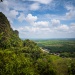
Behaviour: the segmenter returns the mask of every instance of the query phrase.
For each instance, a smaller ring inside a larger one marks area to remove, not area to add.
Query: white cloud
[[[11,23],[13,23],[13,20],[17,18],[16,17],[19,13],[19,12],[15,10],[12,10],[8,12],[9,14],[6,13],[6,15],[8,19],[10,22]]]
[[[70,28],[71,31],[74,32],[75,32],[75,23],[71,23]]]
[[[14,10],[10,10],[12,6],[13,5],[9,5],[11,4],[10,0],[4,0],[4,1],[0,3],[0,11],[4,13],[7,17],[10,22],[13,23],[13,19],[16,19],[16,17],[19,13],[19,12],[13,9]],[[14,4],[13,2],[12,4]]]
[[[37,21],[39,22],[35,22],[34,25],[34,26],[41,27],[48,27],[49,23],[50,22],[44,21]]]
[[[35,0],[43,4],[48,4],[53,0]]]
[[[66,5],[66,7],[65,7],[68,11],[66,14],[66,18],[69,19],[75,18],[75,7],[71,5]]]
[[[54,19],[52,19],[51,22],[52,26],[56,26],[60,25],[60,20]]]
[[[19,21],[21,22],[25,20],[25,16],[22,12],[18,18]]]
[[[33,16],[32,14],[28,14],[26,18],[26,21],[30,23],[34,23],[37,19],[37,16]]]
[[[18,28],[19,31],[22,35],[25,34],[27,38],[28,37],[33,37],[36,38],[34,37],[38,38],[42,38],[46,37],[44,38],[48,37],[46,38],[50,37],[48,38],[52,37],[52,38],[56,36],[59,37],[66,37],[64,38],[69,37],[70,37],[74,34],[75,30],[75,23],[71,23],[73,24],[68,25],[70,26],[62,24],[56,27],[50,27],[52,28],[48,27],[45,27],[41,26],[43,27],[37,26],[26,26]],[[42,24],[39,22],[36,24],[38,25]],[[31,33],[32,33],[32,34],[31,35]],[[72,35],[72,33],[73,33],[73,34]],[[40,23],[40,24],[39,24],[39,23]]]
[[[38,31],[39,29],[40,28],[36,27],[31,26],[33,27],[29,26],[24,26],[26,27],[21,27],[17,29],[18,31],[23,32],[29,33]]]
[[[28,14],[26,18],[24,19],[33,26],[38,27],[42,27],[40,28],[47,27],[49,26],[49,22],[47,21],[40,21],[36,20],[39,18],[36,16],[31,15],[33,14]]]
[[[18,11],[14,10],[11,10],[9,13],[9,15],[10,17],[15,19],[18,14],[19,14]]]
[[[39,3],[35,3],[31,5],[30,6],[30,10],[38,10],[40,8],[40,4]]]
[[[61,25],[57,27],[56,26],[56,30],[64,32],[62,31],[68,31],[69,29],[70,28],[66,25]]]
[[[10,22],[11,23],[13,23],[13,20],[16,19],[17,19],[17,14],[18,16],[19,12],[15,10],[12,10],[5,13],[5,14]]]
[[[36,1],[43,4],[48,4],[53,1],[51,0],[28,0],[31,1]]]
[[[71,18],[75,17],[75,11],[74,10],[72,11],[71,9],[70,11],[66,13],[66,17],[67,19],[71,19]]]
[[[73,10],[75,8],[71,5],[67,5],[64,7],[68,10]]]
[[[20,33],[22,33],[22,34],[26,34],[26,37],[29,34],[29,37],[31,34],[32,36],[34,35],[35,36],[37,34],[37,36],[36,37],[39,37],[39,34],[41,36],[43,35],[44,36],[45,34],[48,34],[49,32],[52,32],[52,30],[50,28],[40,28],[40,27],[34,27],[34,26],[25,26],[25,27],[22,27],[17,29]],[[35,34],[35,35],[34,34]]]
[[[16,17],[17,14],[18,16],[19,12],[17,11],[25,11],[25,9],[24,5],[22,5],[18,2],[20,1],[10,0],[2,0],[4,1],[0,3],[0,12],[2,12],[6,15],[9,20],[13,22],[12,18],[13,19],[17,18]],[[17,2],[17,3],[16,4],[16,2]]]

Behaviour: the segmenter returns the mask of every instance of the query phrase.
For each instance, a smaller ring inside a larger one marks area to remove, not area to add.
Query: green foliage
[[[52,63],[51,63],[51,60],[49,59],[50,56],[45,56],[46,57],[40,58],[37,61],[35,65],[36,66],[37,70],[40,70],[38,71],[39,75],[56,75],[56,72]],[[47,59],[48,58],[48,59]]]
[[[2,51],[4,50],[0,50],[0,60],[1,58],[0,63],[0,75],[34,75],[31,73],[34,73],[34,69],[32,68],[30,67],[32,67],[32,63],[30,58],[28,58],[21,54],[19,55],[15,54],[15,52],[14,51],[6,50]]]
[[[10,26],[10,24],[6,16],[1,12],[0,13],[0,48],[5,49],[11,47],[11,46],[15,47],[18,46],[16,47],[22,46],[22,41],[20,39],[18,34],[20,33],[16,30],[14,32],[13,30]]]
[[[23,44],[24,48],[25,46],[29,47],[33,48],[35,48],[33,47],[38,45],[34,42],[28,39],[24,40]]]
[[[63,52],[65,53],[60,53],[60,57],[70,57],[75,58],[75,52],[71,53],[69,52]]]
[[[22,40],[18,37],[19,36],[15,34],[13,30],[13,34],[11,36],[11,40],[10,38],[11,44],[11,46],[16,47],[21,47],[22,45]]]
[[[37,45],[36,43],[28,39],[23,41],[23,45],[24,49],[23,47],[22,52],[25,53],[30,54],[30,58],[31,56],[34,60],[39,58],[41,51],[41,50]]]
[[[68,69],[69,75],[75,75],[75,59],[72,59],[72,60],[71,64]]]

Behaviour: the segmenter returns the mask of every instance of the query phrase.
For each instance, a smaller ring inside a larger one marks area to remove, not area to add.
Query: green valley
[[[73,39],[66,39],[68,40],[62,39],[63,40],[57,39],[59,40],[37,40],[35,41],[38,45],[39,46],[43,48],[43,49],[47,49],[50,53],[55,54],[53,53],[60,54],[60,56],[67,57],[75,57],[75,40]]]

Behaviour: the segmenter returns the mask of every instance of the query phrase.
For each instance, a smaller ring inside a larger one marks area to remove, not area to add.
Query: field
[[[43,48],[43,49],[47,49],[50,53],[61,53],[61,55],[65,55],[68,56],[66,55],[75,57],[75,40],[36,40],[36,42],[38,45],[39,46]]]

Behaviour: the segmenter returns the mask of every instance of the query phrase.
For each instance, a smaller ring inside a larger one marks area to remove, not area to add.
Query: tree
[[[72,60],[71,64],[68,69],[69,75],[75,75],[75,59],[73,60]]]
[[[37,70],[40,75],[56,75],[56,73],[55,69],[54,69],[52,64],[45,58],[41,58],[40,60],[40,57],[37,61],[36,66]]]

